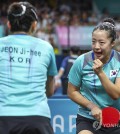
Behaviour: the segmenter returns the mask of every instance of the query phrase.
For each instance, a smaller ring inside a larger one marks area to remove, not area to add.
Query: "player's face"
[[[100,29],[96,30],[95,30],[92,35],[92,48],[94,52],[95,58],[95,59],[99,59],[100,60],[104,63],[105,63],[109,60],[112,47],[114,46],[114,43],[111,43],[111,38],[108,37],[108,32],[104,30],[98,30]]]

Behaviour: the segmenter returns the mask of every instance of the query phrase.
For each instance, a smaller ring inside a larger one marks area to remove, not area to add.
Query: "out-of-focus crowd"
[[[55,29],[58,26],[62,27],[67,26],[65,27],[71,26],[75,27],[82,26],[93,26],[99,23],[103,18],[111,16],[106,8],[100,13],[95,12],[92,2],[93,1],[87,0],[33,0],[29,0],[29,2],[30,2],[36,7],[39,18],[38,23],[38,25],[35,33],[34,33],[36,37],[43,39],[51,43],[51,44],[54,48],[55,52],[55,54],[61,54],[62,50],[61,46],[58,42],[58,40]],[[6,1],[1,0],[0,7],[0,25],[4,25],[5,27],[5,35],[7,35],[9,31],[8,31],[6,27],[7,17],[7,9],[9,4],[14,1],[16,0],[10,0],[12,1],[7,0]],[[120,52],[120,36],[119,36],[118,37],[118,39],[116,42],[116,50],[117,48]],[[118,22],[119,18],[117,17],[116,16],[117,29],[118,35],[120,34],[120,26]]]

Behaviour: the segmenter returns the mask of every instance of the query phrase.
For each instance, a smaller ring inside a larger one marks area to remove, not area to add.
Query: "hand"
[[[96,120],[100,121],[100,124],[102,124],[102,110],[99,108],[100,107],[95,104],[91,102],[87,105],[87,107],[91,112],[90,113]]]
[[[91,113],[94,118],[99,121],[100,121],[100,124],[102,124],[102,110],[100,108],[96,106],[97,107],[93,107],[91,110]]]
[[[96,59],[95,61],[94,59],[93,65],[93,69],[94,71],[97,75],[102,72],[103,63],[98,59]]]
[[[56,75],[55,78],[55,80],[59,80],[60,79],[59,75]]]
[[[60,88],[62,85],[61,84],[61,80],[57,74],[55,77],[55,92],[56,90],[56,89]]]

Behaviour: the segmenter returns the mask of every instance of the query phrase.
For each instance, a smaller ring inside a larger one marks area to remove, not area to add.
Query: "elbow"
[[[117,100],[119,98],[116,97],[112,97],[113,100]]]
[[[70,91],[69,90],[68,88],[67,91],[67,95],[70,99],[71,97],[72,96]]]
[[[53,96],[54,92],[54,90],[50,90],[49,93],[47,90],[46,94],[48,98],[52,96]]]
[[[114,100],[120,99],[119,98],[120,96],[119,95],[115,95],[110,97]]]
[[[47,95],[48,98],[52,96],[54,94],[50,93],[48,94]]]
[[[116,100],[120,98],[120,87],[118,86],[117,85],[114,91],[115,92],[112,92],[109,94],[113,100]]]
[[[70,95],[67,91],[67,95],[70,99]]]

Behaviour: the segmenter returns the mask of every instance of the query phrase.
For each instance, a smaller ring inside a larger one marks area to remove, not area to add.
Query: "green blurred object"
[[[105,11],[106,11],[111,15],[115,16],[119,16],[120,12],[120,0],[94,0],[95,3],[98,8],[101,12],[101,13]]]
[[[4,35],[4,26],[2,25],[0,25],[0,37],[3,37]]]

